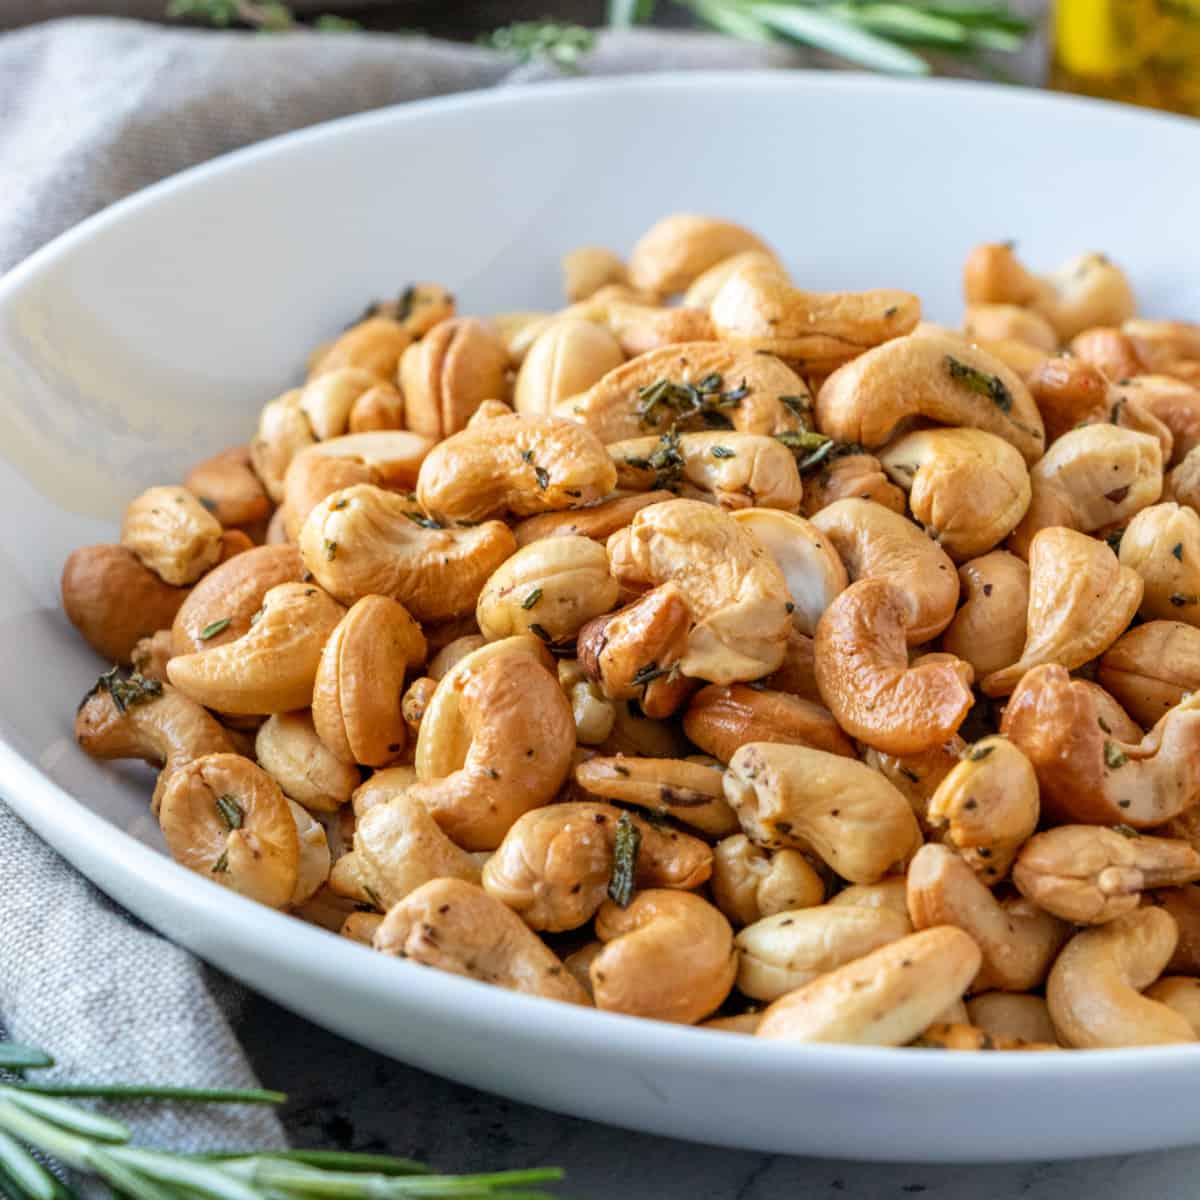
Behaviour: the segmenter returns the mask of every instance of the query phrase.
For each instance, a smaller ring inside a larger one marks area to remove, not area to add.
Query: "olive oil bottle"
[[[1054,0],[1052,86],[1063,90],[1200,116],[1200,0]]]

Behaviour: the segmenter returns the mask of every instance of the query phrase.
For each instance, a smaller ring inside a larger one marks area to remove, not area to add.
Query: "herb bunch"
[[[101,1085],[28,1082],[23,1071],[51,1066],[54,1061],[40,1049],[0,1041],[0,1196],[7,1200],[76,1200],[76,1192],[48,1169],[31,1151],[81,1174],[99,1178],[122,1200],[419,1200],[436,1197],[448,1200],[552,1200],[538,1185],[559,1181],[562,1171],[552,1168],[457,1176],[433,1174],[420,1162],[387,1155],[313,1151],[233,1152],[196,1156],[130,1146],[131,1133],[123,1123],[65,1099],[169,1100],[208,1103],[277,1104],[287,1099],[282,1093],[262,1090],[197,1089],[118,1084]]]

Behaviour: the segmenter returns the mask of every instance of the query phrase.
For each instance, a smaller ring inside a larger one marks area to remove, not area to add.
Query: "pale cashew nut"
[[[1200,980],[1191,977],[1171,976],[1164,976],[1145,990],[1145,997],[1166,1006],[1186,1019],[1191,1027],[1195,1038],[1200,1041]]]
[[[633,287],[666,296],[685,291],[700,275],[728,258],[747,251],[770,253],[769,248],[752,232],[730,221],[693,214],[677,213],[657,221],[636,243],[629,258],[628,275]]]
[[[660,816],[667,816],[709,837],[720,838],[735,832],[739,827],[738,820],[724,797],[722,768],[710,760],[618,757],[593,757],[576,765],[574,773],[575,782],[585,793],[636,806]]]
[[[567,318],[553,322],[537,337],[526,356],[517,375],[514,390],[514,409],[524,417],[548,416],[562,400],[585,391],[610,371],[622,365],[626,359],[615,337],[602,326],[586,320]]]
[[[233,754],[218,753],[201,756],[172,773],[163,794],[158,818],[170,853],[179,863],[223,886],[271,907],[282,908],[291,903],[299,882],[300,840],[296,821],[278,784],[251,760]]]
[[[732,1016],[711,1018],[699,1023],[698,1028],[708,1029],[720,1032],[747,1035],[753,1035],[756,1031],[761,1020],[761,1013],[757,1011],[749,1011]]]
[[[998,991],[993,991],[976,995],[965,1002],[970,1023],[996,1038],[1016,1038],[1028,1043],[1055,1045],[1058,1040],[1046,1002],[1041,996]]]
[[[561,257],[565,296],[572,303],[585,300],[607,284],[627,284],[627,272],[624,262],[617,254],[603,247],[583,246],[569,252]]]
[[[136,675],[124,681],[111,672],[102,677],[84,699],[75,717],[74,734],[79,746],[93,758],[108,760],[137,758],[161,768],[151,803],[152,811],[157,812],[165,786],[174,773],[197,758],[209,754],[234,752],[231,734],[203,707],[168,685],[145,681]]]
[[[1028,757],[1038,776],[1042,811],[1056,822],[1126,824],[1138,829],[1153,828],[1185,811],[1200,798],[1200,695],[1188,698],[1170,710],[1140,742],[1127,742],[1103,714],[1093,685],[1071,679],[1064,667],[1049,663],[1027,673],[1007,704],[1001,729]]]
[[[1200,855],[1188,842],[1161,837],[1129,836],[1107,827],[1091,825],[1063,825],[1036,835],[1026,843],[1013,869],[1013,881],[1022,894],[1046,911],[1076,924],[1101,925],[1138,908],[1144,889],[1184,884],[1200,878]]]
[[[354,766],[337,758],[318,737],[309,711],[301,711],[273,714],[259,728],[255,737],[255,756],[260,766],[277,781],[286,796],[312,810],[333,813],[347,803],[360,782],[359,772]]]
[[[771,852],[757,846],[741,833],[723,838],[713,849],[712,900],[735,928],[751,925],[765,917],[821,905],[825,897],[825,885],[820,875],[800,851],[784,849]]]
[[[1162,371],[1188,361],[1200,360],[1200,325],[1189,322],[1136,318],[1124,321],[1121,326],[1122,333],[1130,339],[1142,361],[1152,370]]]
[[[191,492],[181,487],[153,487],[142,493],[126,507],[122,525],[121,544],[133,552],[144,565],[156,573],[166,583],[177,586],[193,583],[220,559],[222,530],[219,522]]]
[[[960,583],[966,598],[943,635],[943,650],[969,662],[979,679],[1010,666],[1019,660],[1026,639],[1026,617],[1029,601],[1029,568],[1026,562],[1006,550],[996,550],[961,565],[958,571]]]
[[[690,342],[713,340],[715,335],[708,313],[700,309],[681,307],[661,307],[617,296],[601,300],[594,296],[589,303],[595,305],[594,319],[601,322],[615,339],[624,356],[634,357],[662,347]]]
[[[638,511],[651,505],[676,498],[673,493],[664,489],[622,496],[584,508],[539,514],[516,523],[512,528],[518,545],[522,547],[542,539],[563,536],[584,536],[603,542],[616,531],[627,526]]]
[[[764,847],[812,850],[842,877],[855,883],[875,883],[912,856],[921,844],[920,830],[907,800],[879,774],[858,761],[799,746],[751,743],[738,750],[729,764],[724,779],[725,794],[749,839]]]
[[[902,424],[918,417],[942,425],[982,429],[1010,442],[1030,465],[1044,452],[1045,436],[1042,419],[1027,387],[1020,377],[1000,361],[956,335],[930,332],[885,342],[832,373],[819,390],[816,407],[817,428],[839,441],[856,443],[870,449],[883,445]]]
[[[981,957],[978,947],[962,929],[946,926],[910,934],[824,975],[771,1003],[758,1027],[756,1036],[808,1043],[838,1043],[901,1046],[911,1042],[961,996],[979,969]]]
[[[168,585],[154,572],[142,564],[130,550],[121,545],[95,545],[77,548],[67,558],[61,575],[60,592],[64,611],[72,624],[92,649],[108,662],[129,663],[135,646],[142,639],[169,625],[189,595],[188,589]]]
[[[251,467],[249,449],[244,446],[234,446],[194,466],[185,477],[184,485],[216,519],[225,528],[256,525],[270,516],[272,505],[260,480]]]
[[[468,850],[494,850],[521,814],[549,802],[567,778],[575,745],[573,714],[553,674],[532,658],[515,655],[493,659],[468,678],[461,690],[461,719],[471,743],[461,767],[445,777],[430,779],[424,776],[420,752],[430,714],[427,710],[418,744],[418,772],[424,780],[412,788],[411,795],[424,804],[455,843]],[[439,686],[439,691],[451,680],[448,676]]]
[[[419,729],[428,705],[436,691],[437,681],[424,675],[413,680],[404,693],[401,699],[401,713],[409,738],[416,739],[419,735]]]
[[[952,737],[975,701],[970,686],[973,674],[969,664],[948,656],[909,666],[905,638],[916,613],[907,594],[883,578],[865,578],[853,584],[834,601],[819,622],[815,642],[815,671],[823,701],[846,733],[885,753],[908,755],[932,749]]]
[[[1141,509],[1127,526],[1121,539],[1119,557],[1122,566],[1132,569],[1141,577],[1144,587],[1139,614],[1149,620],[1173,620],[1200,627],[1200,517],[1194,509],[1174,503],[1164,503]]]
[[[1027,991],[1041,984],[1070,932],[1068,925],[1020,897],[1001,903],[963,859],[945,846],[929,843],[920,848],[909,867],[907,883],[908,907],[915,929],[952,925],[967,931],[982,952],[980,971],[970,985],[973,990]]]
[[[960,854],[966,863],[990,886],[1005,878],[1019,850],[1035,832],[1040,812],[1037,776],[1028,759],[1018,747],[1003,737],[988,737],[972,745],[939,785],[930,802],[927,817],[933,828],[942,830],[942,840]]]
[[[766,742],[800,745],[851,758],[855,757],[854,747],[827,709],[804,699],[781,692],[737,684],[706,686],[692,698],[683,718],[684,733],[701,749],[727,764],[741,746],[751,742]]]
[[[1058,348],[1059,339],[1056,331],[1047,319],[1036,312],[1015,304],[976,303],[967,305],[962,328],[963,334],[974,342],[1017,341],[1050,354]]]
[[[808,387],[800,376],[774,356],[744,351],[713,341],[693,341],[651,350],[608,372],[588,389],[557,404],[556,414],[582,423],[605,444],[669,431],[712,428],[715,423],[740,432],[767,435],[799,430],[812,403]]]
[[[386,315],[370,315],[344,331],[340,336],[321,351],[309,365],[309,379],[348,367],[360,368],[388,381],[395,379],[403,353],[412,341],[412,334],[404,324]]]
[[[1150,621],[1130,629],[1109,648],[1100,661],[1098,681],[1141,726],[1150,727],[1182,700],[1185,694],[1200,689],[1200,629],[1177,620]]]
[[[339,621],[324,643],[313,686],[312,716],[318,735],[331,752],[344,762],[379,767],[395,759],[403,750],[408,736],[400,704],[407,669],[426,660],[426,643],[420,628],[402,604],[385,596],[368,596],[356,602]]]
[[[1165,477],[1162,499],[1166,501],[1174,501],[1196,508],[1200,501],[1200,447],[1188,454],[1180,464],[1169,471]]]
[[[868,746],[865,750],[862,761],[880,773],[908,800],[923,832],[930,832],[929,806],[937,789],[948,774],[958,765],[968,745],[961,736],[956,735],[947,741],[922,752],[906,755],[886,754]]]
[[[391,908],[375,934],[372,945],[381,952],[515,991],[576,1004],[589,1005],[587,993],[553,952],[524,923],[520,917],[475,884],[461,879],[439,878],[422,885]]]
[[[920,319],[920,298],[910,293],[886,288],[860,293],[839,292],[823,294],[804,291],[793,286],[774,264],[746,264],[730,274],[713,299],[709,312],[719,340],[741,348],[772,353],[810,373],[825,374],[875,346],[912,332]]]
[[[427,670],[428,677],[438,682],[469,655],[487,644],[487,639],[478,633],[460,636],[444,644],[430,659]]]
[[[732,275],[746,268],[765,268],[773,270],[784,279],[788,278],[785,268],[770,251],[750,249],[723,259],[695,278],[682,297],[682,307],[708,310],[723,286]]]
[[[300,392],[299,407],[308,418],[311,430],[318,440],[332,439],[349,432],[352,415],[363,400],[373,404],[377,401],[370,394],[377,392],[388,407],[398,406],[401,417],[403,413],[403,397],[393,384],[374,372],[361,367],[347,366],[329,370],[309,381]]]
[[[802,515],[809,518],[842,499],[853,498],[872,501],[901,515],[907,512],[907,498],[904,492],[887,478],[878,459],[871,454],[831,454],[816,471],[805,475],[805,491],[801,506]]]
[[[811,637],[822,614],[832,601],[850,583],[846,569],[837,552],[814,524],[792,513],[769,508],[751,507],[738,509],[732,515],[772,556],[784,575],[793,607],[792,612],[793,626],[800,633]]]
[[[253,469],[273,502],[280,503],[284,497],[283,481],[288,466],[295,455],[316,441],[311,425],[306,414],[300,406],[302,389],[292,389],[265,405],[261,412],[256,433],[250,444],[250,456]]]
[[[715,507],[694,501],[675,500],[638,511],[627,531],[614,534],[607,546],[613,572],[621,583],[658,585],[670,581],[677,583],[691,612],[693,624],[688,635],[687,649],[677,664],[684,674],[719,684],[759,678],[780,666],[791,624],[785,577],[766,551],[738,523]]]
[[[1177,464],[1200,443],[1200,387],[1195,384],[1164,374],[1146,374],[1122,379],[1110,390],[1115,403],[1126,406],[1130,405],[1166,426],[1173,438],[1173,450],[1164,456],[1164,463]]]
[[[793,627],[785,651],[784,660],[776,671],[765,677],[762,682],[773,689],[790,693],[800,698],[820,704],[821,700],[815,677],[814,654],[814,639],[799,633]]]
[[[905,875],[893,875],[871,884],[855,884],[844,888],[829,899],[829,904],[836,906],[851,906],[871,908],[885,908],[910,920],[907,903],[907,881]]]
[[[982,430],[962,428],[925,430],[907,434],[881,451],[880,463],[890,478],[907,492],[913,517],[924,526],[928,535],[958,562],[983,554],[1004,539],[1024,517],[1031,498],[1030,475],[1019,452],[1006,441]]]
[[[492,641],[530,631],[552,642],[574,640],[582,626],[600,614],[609,612],[617,601],[620,586],[609,574],[608,559],[603,545],[588,538],[576,536],[545,539],[519,549],[492,574],[480,594],[476,608],[476,618],[483,636]]]
[[[1050,1015],[1062,1043],[1075,1048],[1097,1048],[1168,1044],[1195,1041],[1196,1036],[1189,1021],[1166,1005],[1139,994],[1159,977],[1175,949],[1178,932],[1173,918],[1165,910],[1145,906],[1106,924],[1077,934],[1063,949],[1050,973],[1046,993]]]
[[[614,867],[614,848],[622,811],[610,805],[586,802],[551,805],[526,813],[514,823],[483,869],[482,884],[487,892],[517,912],[532,929],[551,933],[579,928],[590,920],[604,902]],[[628,813],[625,818],[637,830],[638,842],[634,877],[637,888],[696,889],[707,880],[712,870],[712,851],[703,841],[674,830],[663,829]]]
[[[298,852],[297,879],[288,903],[289,907],[296,908],[308,903],[327,882],[331,867],[331,852],[325,829],[306,809],[289,798],[285,797],[288,809],[296,827]]]
[[[729,923],[717,909],[697,895],[683,891],[652,889],[640,891],[626,909],[606,900],[595,919],[596,936],[606,944],[589,968],[596,1008],[691,1025],[713,1013],[728,996],[737,974],[737,956]]]
[[[557,669],[559,682],[571,706],[576,732],[576,740],[582,746],[594,746],[604,742],[612,732],[615,722],[615,711],[613,702],[606,697],[597,683],[590,678],[577,660],[559,659]]]
[[[312,510],[301,532],[299,543],[304,564],[319,584],[347,605],[367,595],[386,595],[401,602],[421,622],[445,620],[471,611],[487,578],[516,549],[512,534],[502,522],[490,521],[474,527],[444,528],[427,518],[406,497],[365,483],[331,494]]]
[[[1084,330],[1071,340],[1069,349],[1075,357],[1095,367],[1111,380],[1122,380],[1145,373],[1150,369],[1150,365],[1142,355],[1133,339],[1121,329],[1110,326],[1098,326]]]
[[[341,936],[364,946],[373,947],[373,939],[384,919],[381,913],[361,911],[353,911],[346,916],[337,932]]]
[[[905,627],[908,645],[922,644],[941,633],[953,619],[958,599],[959,585],[953,562],[919,527],[900,514],[868,500],[844,498],[815,514],[811,524],[824,535],[844,562],[850,582],[881,577],[906,593],[914,610]]]
[[[1128,626],[1142,601],[1143,583],[1138,573],[1120,563],[1105,543],[1068,528],[1049,527],[1036,534],[1029,549],[1030,585],[1026,643],[1018,662],[985,676],[980,687],[991,697],[1009,695],[1030,669],[1046,663],[1058,663],[1070,670],[1081,666],[1107,649]]]
[[[763,918],[741,930],[734,939],[739,952],[737,988],[751,998],[769,1002],[912,932],[908,919],[885,908],[822,905],[798,911],[783,912]]]

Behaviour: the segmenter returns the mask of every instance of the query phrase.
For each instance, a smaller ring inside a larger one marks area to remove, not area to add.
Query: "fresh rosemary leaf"
[[[71,1132],[105,1142],[122,1143],[128,1141],[131,1135],[129,1129],[122,1123],[90,1111],[41,1094],[30,1088],[13,1088],[8,1097],[11,1102],[58,1126]]]
[[[207,1103],[282,1104],[288,1099],[285,1093],[263,1089],[202,1088],[145,1084],[81,1084],[66,1082],[50,1082],[44,1083],[23,1081],[19,1083],[4,1085],[14,1090],[46,1096],[127,1100],[166,1100]]]
[[[419,511],[410,511],[405,511],[404,515],[412,522],[423,528],[436,530],[444,528],[442,524],[434,518]]]
[[[746,4],[745,10],[752,17],[788,37],[869,68],[889,73],[907,75],[928,75],[931,68],[921,57],[865,30],[859,29],[834,16],[816,9],[779,3]]]
[[[550,480],[549,472],[543,467],[535,464],[534,469],[535,478],[539,489],[544,490],[548,488]]]
[[[232,831],[243,827],[245,815],[245,810],[234,795],[228,794],[221,794],[215,801],[219,817],[227,830]]]
[[[973,367],[950,355],[946,355],[943,361],[947,371],[952,379],[966,387],[971,391],[990,399],[996,406],[1006,413],[1011,412],[1013,401],[1012,395],[999,377]]]
[[[228,628],[231,623],[231,618],[227,617],[213,621],[202,629],[199,635],[199,640],[206,641],[216,636]]]
[[[711,448],[711,453],[714,458],[723,459],[731,458],[735,456],[735,452],[728,447],[721,445],[716,445]]]
[[[659,667],[655,660],[638,668],[631,680],[633,686],[646,686],[655,679],[669,674],[673,668],[667,667]]]
[[[527,611],[533,608],[539,602],[543,595],[543,589],[539,587],[531,590],[521,603],[521,608]]]
[[[354,1173],[370,1173],[382,1175],[417,1175],[430,1173],[427,1165],[412,1159],[380,1154],[318,1150],[284,1150],[259,1153],[251,1150],[194,1154],[188,1157],[202,1161],[222,1161],[257,1158],[301,1163],[311,1167]]]
[[[1115,743],[1106,740],[1104,743],[1104,759],[1107,766],[1111,769],[1118,769],[1126,764],[1128,760],[1126,756]]]
[[[0,1069],[19,1070],[54,1066],[54,1059],[39,1048],[12,1042],[0,1042]]]
[[[227,873],[228,869],[228,850],[224,850],[215,862],[210,873],[217,874]]]
[[[594,34],[580,25],[546,21],[518,21],[481,36],[480,43],[493,49],[512,54],[520,62],[528,62],[535,58],[542,58],[561,70],[569,72],[577,70],[580,57],[590,51],[594,44]]]
[[[55,1200],[55,1190],[52,1177],[45,1169],[17,1140],[0,1129],[0,1164],[25,1195],[32,1200]]]
[[[628,907],[634,894],[637,861],[641,840],[641,833],[629,813],[623,813],[617,822],[614,844],[612,873],[607,891],[608,896],[622,908]]]
[[[80,703],[80,709],[93,696],[106,692],[111,696],[114,704],[120,714],[124,715],[129,708],[157,698],[162,695],[163,685],[159,681],[146,678],[136,671],[126,678],[122,676],[120,666],[115,666],[108,671],[102,674]]]
[[[871,32],[888,38],[936,47],[962,47],[968,42],[967,30],[958,22],[944,15],[928,12],[915,5],[891,3],[870,3],[861,5],[839,4],[834,11],[845,19]]]
[[[94,1147],[89,1154],[89,1163],[95,1171],[113,1190],[115,1195],[127,1196],[132,1200],[176,1200],[176,1193],[158,1183],[148,1179],[128,1167],[110,1153]]]

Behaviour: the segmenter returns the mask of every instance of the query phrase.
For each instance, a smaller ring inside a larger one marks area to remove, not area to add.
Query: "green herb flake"
[[[438,520],[419,511],[409,510],[403,513],[409,520],[421,527],[426,529],[437,530],[445,528]]]
[[[1194,594],[1187,594],[1175,592],[1169,596],[1169,601],[1173,606],[1178,607],[1190,606],[1197,604],[1200,599]]]
[[[532,623],[528,626],[528,630],[544,642],[548,644],[552,643],[553,639],[545,628],[540,623]]]
[[[549,487],[550,479],[549,472],[544,468],[539,465],[534,465],[534,473],[538,488],[545,491]]]
[[[613,854],[613,867],[607,891],[611,900],[622,908],[627,908],[633,897],[635,883],[637,860],[641,842],[641,833],[629,813],[622,813],[616,824]]]
[[[521,603],[521,608],[526,611],[532,609],[541,599],[543,595],[543,589],[539,587],[532,590]]]
[[[1132,839],[1140,837],[1139,831],[1127,824],[1122,823],[1112,826],[1113,831],[1126,838]]]
[[[417,294],[416,287],[410,284],[403,289],[397,301],[396,310],[396,320],[403,322],[411,316],[414,309]]]
[[[211,873],[226,873],[228,870],[228,852],[226,849],[218,858],[211,869]]]
[[[1104,540],[1115,555],[1119,553],[1124,532],[1124,529],[1118,529],[1106,534]]]
[[[1114,742],[1106,740],[1104,743],[1104,760],[1107,767],[1115,770],[1125,765],[1127,761],[1127,757]]]
[[[382,902],[377,892],[368,885],[364,883],[362,886],[364,892],[375,908],[381,911],[386,911],[386,907]]]
[[[895,305],[893,305],[884,310],[883,315],[885,319],[889,319],[897,314],[899,307]]]
[[[219,817],[227,830],[232,831],[244,827],[245,810],[235,796],[228,794],[219,795],[215,801]]]
[[[1011,412],[1013,405],[1012,395],[999,377],[973,367],[950,355],[946,355],[943,360],[951,379],[972,391],[989,399],[1005,413]]]
[[[160,681],[144,677],[136,670],[125,678],[117,665],[102,674],[81,701],[79,706],[81,710],[90,698],[103,693],[109,694],[119,714],[124,716],[129,708],[159,698],[163,693],[163,686]]]
[[[1171,553],[1178,561],[1182,562],[1183,558],[1183,547],[1182,543],[1177,543],[1172,549]]]
[[[631,681],[634,687],[647,685],[654,680],[670,673],[671,667],[660,667],[656,661],[652,661],[639,668],[635,673]]]
[[[666,417],[672,416],[672,429],[717,428],[732,429],[732,422],[726,411],[740,407],[741,401],[751,393],[744,379],[737,388],[723,391],[724,383],[721,374],[712,372],[697,383],[676,383],[666,378],[661,378],[638,390],[636,412],[643,426],[661,427]]]
[[[1102,731],[1108,734],[1112,734],[1112,729],[1103,717],[1098,717],[1098,725]]]
[[[199,635],[199,640],[206,641],[216,636],[228,628],[231,623],[231,618],[226,617],[213,621],[202,629]]]
[[[620,776],[626,778],[630,777],[630,770],[624,766],[616,763],[613,768],[614,772]]]
[[[779,400],[788,410],[803,421],[806,420],[811,410],[811,402],[808,397],[793,395],[780,395]]]
[[[326,539],[323,543],[323,549],[326,560],[331,561],[336,557],[338,543],[333,540]]]
[[[521,452],[521,460],[527,464],[532,464],[533,460],[533,449],[526,449]]]
[[[967,755],[967,760],[973,762],[982,760],[991,754],[994,750],[996,746],[981,746],[972,748]]]
[[[721,445],[714,445],[711,449],[711,454],[714,458],[721,459],[728,459],[735,456],[735,452],[728,447]]]

